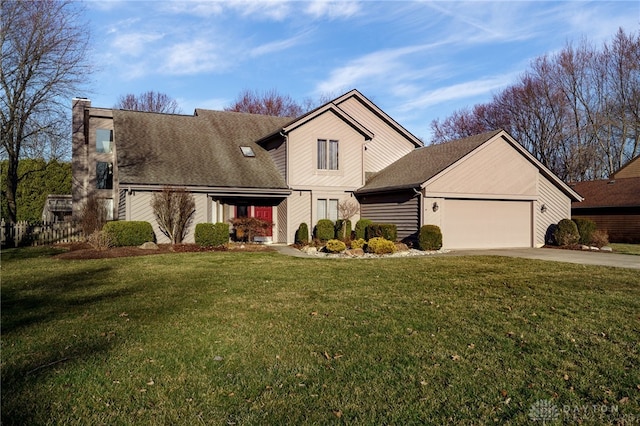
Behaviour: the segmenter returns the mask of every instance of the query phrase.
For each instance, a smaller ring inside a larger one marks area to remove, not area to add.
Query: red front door
[[[254,217],[267,221],[272,223],[273,219],[273,206],[254,206]],[[267,229],[265,236],[272,236],[272,229],[271,227]]]

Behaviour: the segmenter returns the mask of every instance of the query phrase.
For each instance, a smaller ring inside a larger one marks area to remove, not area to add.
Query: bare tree
[[[162,192],[153,194],[151,204],[161,232],[170,239],[172,245],[181,243],[186,236],[187,232],[195,211],[195,201],[193,196],[184,188],[180,188],[164,187]]]
[[[2,88],[1,105],[1,140],[0,155],[8,159],[7,189],[6,194],[9,220],[15,222],[17,217],[16,194],[21,179],[18,173],[18,163],[20,158],[31,156],[57,158],[65,154],[65,141],[68,137],[68,110],[67,101],[86,80],[91,69],[87,61],[88,26],[81,21],[81,10],[73,0],[56,0],[22,1],[0,0],[0,38],[2,45],[0,84]]]
[[[139,95],[129,94],[120,97],[114,108],[119,109],[161,113],[178,114],[182,112],[177,101],[166,94],[153,91],[147,91]]]
[[[341,226],[339,230],[342,233],[341,238],[351,237],[346,234],[347,227],[345,226],[347,221],[360,212],[360,207],[358,203],[349,199],[346,200],[342,200],[338,202],[338,213],[341,220]]]
[[[296,117],[301,115],[305,112],[302,106],[297,103],[288,95],[280,95],[277,91],[272,89],[263,93],[249,90],[244,90],[230,107],[225,108],[225,111],[243,112],[248,113],[273,116],[290,117]],[[308,103],[304,106],[309,107],[311,103]]]
[[[505,129],[545,165],[566,181],[577,181],[607,177],[640,152],[640,34],[626,34],[620,29],[611,42],[599,50],[584,40],[576,46],[568,44],[558,53],[537,58],[517,82],[494,96],[491,102],[455,112],[443,121],[432,121],[433,144],[499,128]]]

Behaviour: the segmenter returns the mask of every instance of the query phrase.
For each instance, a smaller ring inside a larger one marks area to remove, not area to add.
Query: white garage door
[[[443,247],[449,249],[532,247],[532,203],[528,201],[461,200],[446,199],[443,214]]]

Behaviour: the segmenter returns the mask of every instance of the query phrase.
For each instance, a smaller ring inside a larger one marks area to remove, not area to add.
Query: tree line
[[[431,124],[433,134],[432,143],[438,143],[501,128],[507,131],[538,159],[566,182],[606,178],[640,153],[640,34],[626,34],[621,28],[610,41],[597,48],[585,40],[576,45],[569,43],[559,52],[538,57],[516,82],[493,96],[491,101],[460,110],[442,120],[436,119]]]

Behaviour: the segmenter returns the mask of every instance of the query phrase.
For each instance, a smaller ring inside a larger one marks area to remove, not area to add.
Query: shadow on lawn
[[[43,381],[55,374],[60,374],[60,369],[71,363],[80,363],[106,357],[122,339],[108,331],[118,327],[117,320],[109,319],[110,312],[99,310],[98,305],[107,301],[113,306],[117,306],[119,299],[129,297],[142,290],[133,286],[123,286],[108,278],[115,266],[104,266],[84,267],[80,271],[53,276],[49,274],[42,278],[29,278],[24,284],[3,282],[1,305],[3,357],[2,361],[1,384],[2,389],[1,420],[2,425],[22,424],[37,424],[46,419],[50,410],[50,396],[42,385]],[[84,390],[68,388],[69,398]],[[23,352],[16,351],[14,345],[21,345]],[[52,390],[60,396],[60,389]]]

